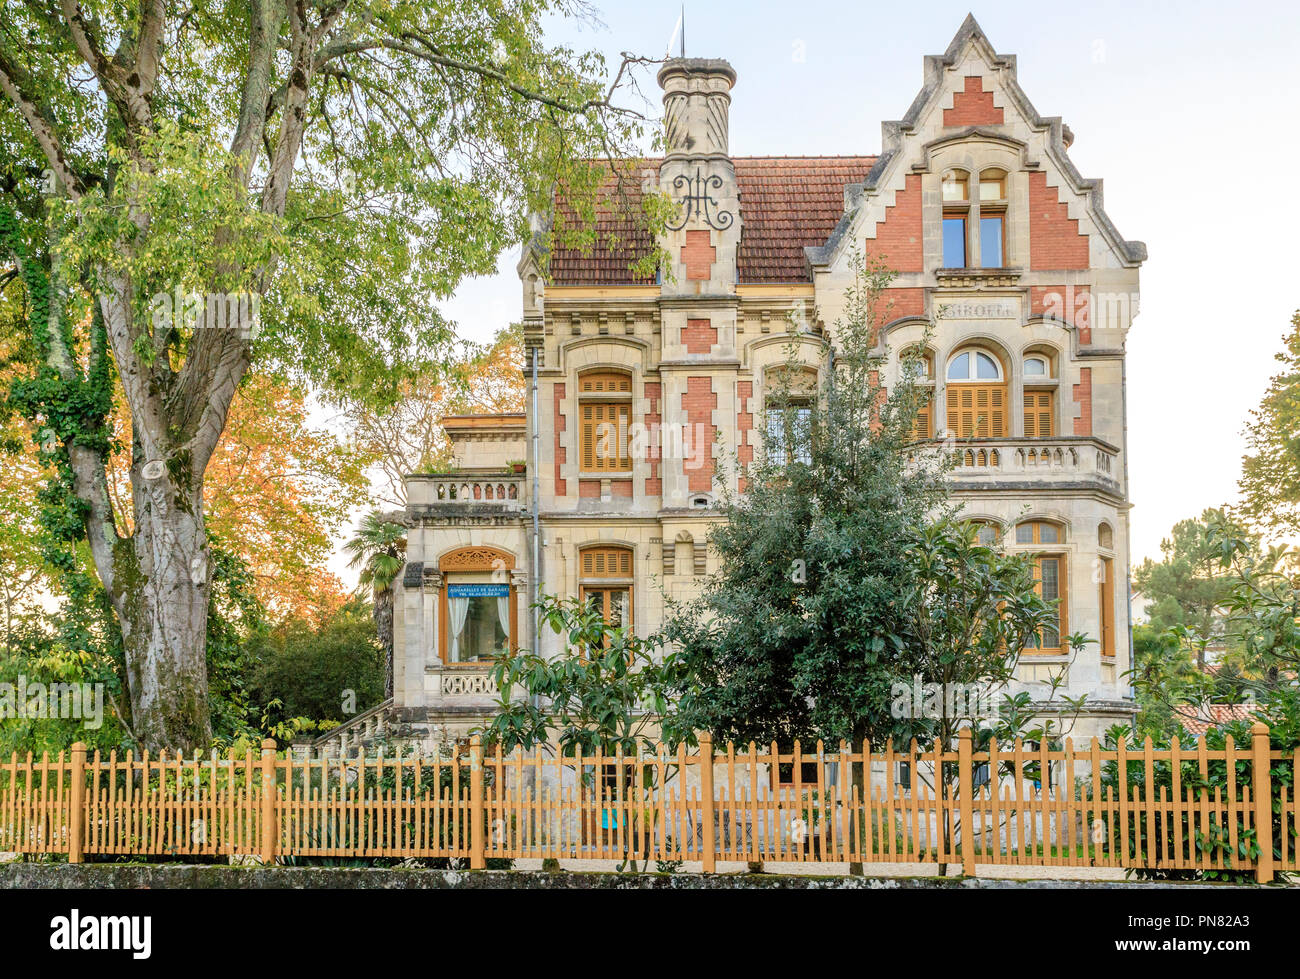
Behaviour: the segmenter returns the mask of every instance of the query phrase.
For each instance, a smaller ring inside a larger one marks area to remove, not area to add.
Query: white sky
[[[1246,419],[1264,391],[1300,293],[1296,286],[1297,226],[1300,222],[1300,126],[1300,5],[1292,3],[990,3],[972,11],[999,53],[1017,55],[1019,81],[1041,115],[1060,115],[1076,135],[1070,154],[1083,176],[1105,178],[1105,208],[1123,236],[1147,242],[1150,256],[1141,273],[1141,312],[1128,338],[1129,441],[1134,563],[1159,553],[1159,542],[1175,521],[1234,499]],[[686,54],[727,59],[739,73],[731,110],[731,152],[737,156],[879,153],[881,120],[901,118],[922,84],[922,56],[943,52],[971,7],[948,2],[865,4],[861,0],[700,2],[686,4]],[[662,57],[680,10],[679,0],[596,1],[604,27],[557,21],[547,40],[604,52],[614,65],[621,51]],[[520,293],[513,254],[502,256],[497,276],[468,282],[445,307],[467,338],[484,339],[519,315]],[[659,107],[653,77],[642,86]]]

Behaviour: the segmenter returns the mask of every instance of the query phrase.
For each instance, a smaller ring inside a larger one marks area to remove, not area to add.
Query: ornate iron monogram
[[[676,202],[683,207],[680,223],[667,225],[668,230],[674,231],[681,230],[692,218],[697,216],[712,228],[720,231],[730,227],[733,222],[733,215],[729,211],[717,210],[718,200],[707,192],[722,189],[723,179],[717,174],[704,178],[699,167],[694,176],[681,175],[673,179],[673,187],[675,191],[684,191]]]

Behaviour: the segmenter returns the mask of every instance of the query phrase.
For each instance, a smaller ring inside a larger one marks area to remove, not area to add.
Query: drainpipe
[[[536,607],[541,597],[541,549],[539,511],[540,501],[540,479],[539,474],[540,446],[538,384],[538,347],[532,346],[530,358],[530,391],[531,409],[530,468],[532,475],[531,507],[532,527],[532,600],[533,604],[530,642],[532,653],[541,654],[538,646],[540,634],[540,609]]]
[[[1125,563],[1129,662],[1130,670],[1134,669],[1134,653],[1132,609],[1131,562],[1131,529],[1130,510],[1126,509],[1124,515],[1126,550],[1126,565]],[[1121,395],[1123,407],[1122,416],[1123,431],[1122,436],[1124,494],[1126,503],[1128,501],[1129,487],[1127,403],[1127,364],[1125,355],[1121,360]],[[1136,691],[1131,679],[1129,685],[1129,697],[1136,703]],[[1136,714],[1130,723],[1136,730]]]

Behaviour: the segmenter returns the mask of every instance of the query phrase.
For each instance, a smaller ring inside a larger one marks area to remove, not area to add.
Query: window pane
[[[985,380],[996,380],[999,376],[999,370],[995,361],[988,355],[981,353],[976,353],[977,375],[978,379]]]
[[[943,221],[943,267],[948,268],[966,268],[965,231],[966,222],[964,217],[945,217]]]
[[[1043,523],[1038,525],[1039,529],[1039,543],[1050,544],[1059,543],[1059,535],[1058,528],[1052,524]]]
[[[1030,358],[1025,361],[1024,368],[1024,372],[1026,376],[1031,376],[1042,377],[1047,375],[1047,369],[1045,361],[1040,358]]]
[[[1016,542],[1019,544],[1033,544],[1033,525],[1029,523],[1025,523],[1017,526],[1016,531]]]
[[[942,196],[944,201],[965,201],[967,197],[967,184],[966,179],[951,175],[942,182]]]
[[[1002,178],[990,178],[986,179],[981,179],[979,187],[981,201],[995,201],[1004,199],[1004,182]]]
[[[806,405],[793,409],[794,430],[791,434],[791,444],[793,448],[793,456],[795,460],[805,464],[811,464],[810,449],[812,409]]]
[[[981,265],[985,268],[1003,268],[1002,244],[1003,240],[1002,230],[1004,220],[1000,215],[993,217],[981,217],[980,221]]]
[[[784,409],[776,407],[768,406],[766,410],[766,449],[769,459],[775,461],[784,458],[784,440],[786,420]]]
[[[954,358],[950,365],[948,372],[948,379],[953,380],[965,380],[970,378],[970,355],[967,353],[963,353]]]
[[[997,532],[992,526],[985,524],[979,527],[977,534],[977,541],[980,546],[991,547],[996,543],[997,537]]]
[[[505,595],[463,597],[456,595],[457,586],[452,585],[448,594],[448,609],[449,661],[466,663],[490,660],[506,651],[509,641],[508,629],[510,612],[508,586],[478,586],[477,590],[504,589]]]

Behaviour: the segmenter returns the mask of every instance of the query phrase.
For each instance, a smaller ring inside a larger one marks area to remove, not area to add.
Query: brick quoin
[[[865,240],[865,250],[868,261],[877,258],[895,272],[923,272],[921,189],[921,178],[919,174],[907,174],[904,188],[896,192],[894,204],[886,208],[885,219],[876,225],[876,238]]]
[[[1088,236],[1079,232],[1079,221],[1069,217],[1067,204],[1059,200],[1059,188],[1047,186],[1045,173],[1041,171],[1029,172],[1030,266],[1032,271],[1063,269],[1087,269],[1090,262]]]
[[[1092,391],[1091,368],[1080,368],[1080,383],[1073,385],[1073,399],[1079,406],[1079,415],[1073,421],[1073,430],[1075,435],[1092,436]]]
[[[689,354],[706,354],[710,353],[718,338],[718,330],[712,327],[709,319],[689,319],[686,326],[682,331],[682,340]]]
[[[645,395],[649,402],[649,409],[644,417],[649,436],[655,436],[662,418],[660,408],[662,393],[661,383],[648,381],[644,386]],[[660,496],[662,492],[662,480],[660,476],[660,446],[647,439],[646,446],[647,458],[650,468],[650,476],[645,479],[645,494],[651,496]]]
[[[633,484],[631,480],[613,480],[611,483],[611,497],[631,498],[633,495]]]
[[[600,497],[600,481],[580,479],[578,482],[579,492],[579,497],[588,499]]]
[[[945,127],[989,125],[1001,125],[1004,121],[1004,110],[994,105],[992,92],[984,92],[982,76],[966,76],[964,91],[954,92],[953,107],[944,110],[943,123]]]
[[[716,256],[716,250],[711,244],[709,230],[692,230],[686,232],[686,240],[681,249],[681,259],[686,268],[686,279],[691,280],[707,280],[711,278],[711,268]]]
[[[717,407],[717,395],[713,392],[711,377],[693,377],[687,378],[687,390],[682,395],[682,406],[687,414],[687,424],[684,436],[690,440],[690,458],[683,461],[683,469],[688,478],[688,492],[711,492],[715,462],[712,457],[713,440],[716,434],[711,412]],[[695,442],[697,430],[705,433],[705,445],[699,445]],[[696,469],[685,469],[687,464],[694,464],[697,459],[702,463]]]
[[[739,381],[737,388],[737,403],[738,461],[743,466],[753,462],[753,447],[749,442],[749,436],[753,428],[753,414],[745,409],[753,394],[753,381]],[[748,481],[742,477],[738,481],[739,492],[746,492]]]
[[[562,400],[565,396],[567,386],[563,383],[555,383],[553,387],[554,407],[555,452],[554,471],[555,495],[559,497],[567,495],[567,482],[561,476],[561,467],[567,460],[567,451],[561,444],[561,434],[566,428],[566,420],[560,409]]]
[[[1078,285],[1070,287],[1061,286],[1030,286],[1031,315],[1043,315],[1050,312],[1065,316],[1065,321],[1076,327],[1081,345],[1091,344],[1090,314],[1090,287],[1086,285]]]

